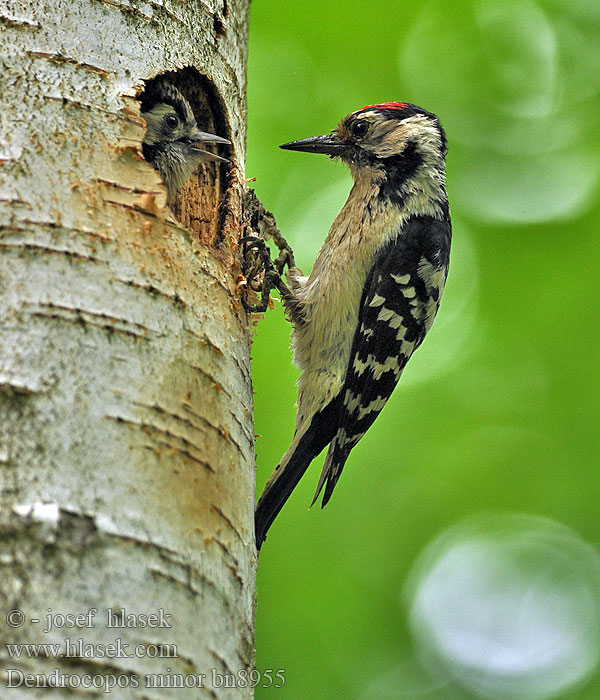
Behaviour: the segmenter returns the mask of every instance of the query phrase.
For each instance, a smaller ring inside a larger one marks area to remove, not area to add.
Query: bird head
[[[365,175],[378,180],[387,173],[402,174],[407,178],[414,176],[422,166],[443,173],[447,143],[443,128],[435,115],[413,104],[393,102],[367,106],[346,116],[333,131],[325,135],[295,141],[281,145],[283,149],[327,154],[332,157],[339,157],[349,166],[355,179]]]
[[[160,171],[171,198],[180,186],[189,178],[193,171],[200,163],[209,161],[228,162],[228,160],[205,149],[205,145],[211,143],[230,144],[230,140],[199,130],[193,112],[188,102],[179,90],[166,80],[157,80],[147,89],[142,100],[141,113],[146,122],[147,127],[143,142],[144,157]]]

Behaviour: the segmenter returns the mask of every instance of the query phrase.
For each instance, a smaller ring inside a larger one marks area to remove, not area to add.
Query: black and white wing
[[[313,503],[326,483],[322,506],[327,503],[350,452],[374,421],[392,393],[408,360],[421,343],[432,324],[438,309],[448,270],[451,230],[449,218],[440,220],[426,215],[410,218],[397,237],[378,252],[366,281],[361,301],[357,326],[354,337],[344,384],[337,398],[341,403],[337,431],[328,451]]]

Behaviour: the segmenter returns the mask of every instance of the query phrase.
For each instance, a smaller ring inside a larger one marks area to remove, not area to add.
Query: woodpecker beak
[[[205,161],[229,162],[229,160],[213,153],[209,151],[204,150],[203,146],[207,143],[230,144],[231,142],[226,139],[207,132],[202,132],[196,129],[190,139],[192,143],[192,149],[198,153],[202,158]]]
[[[203,161],[213,161],[217,162],[230,163],[229,159],[220,156],[211,152],[198,147],[192,146],[192,150],[193,150],[200,155]]]
[[[196,141],[211,142],[230,145],[232,143],[227,139],[223,138],[207,132],[202,132],[198,130],[195,130],[192,136],[191,140]]]
[[[337,134],[333,133],[290,142],[279,146],[285,150],[290,150],[314,153],[321,153],[333,156],[342,156],[347,152],[348,144],[340,140]]]

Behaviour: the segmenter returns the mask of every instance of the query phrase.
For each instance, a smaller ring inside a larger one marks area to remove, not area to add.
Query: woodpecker
[[[451,235],[450,211],[445,188],[446,136],[437,116],[413,104],[393,102],[367,106],[346,116],[332,133],[283,144],[282,149],[326,154],[347,164],[354,180],[348,199],[335,219],[308,277],[296,267],[288,268],[287,285],[274,283],[282,294],[285,309],[293,325],[292,340],[295,361],[300,369],[294,440],[270,478],[257,505],[255,517],[256,542],[259,550],[270,526],[313,459],[328,445],[328,451],[312,504],[324,488],[322,507],[328,502],[352,448],[358,443],[385,405],[413,352],[420,346],[436,315],[448,272]]]
[[[229,140],[198,129],[193,112],[188,102],[179,90],[171,83],[163,78],[151,83],[142,97],[141,114],[148,125],[142,146],[144,156],[160,173],[168,192],[168,200],[172,201],[179,188],[186,182],[199,164],[207,161],[227,162],[229,160],[204,149],[206,143],[230,144]]]

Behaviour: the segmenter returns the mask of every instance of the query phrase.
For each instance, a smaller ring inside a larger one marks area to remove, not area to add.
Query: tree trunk
[[[256,557],[253,540],[254,457],[248,323],[237,294],[237,241],[241,229],[245,124],[245,84],[248,0],[0,0],[0,38],[3,54],[0,76],[0,387],[0,616],[2,669],[8,697],[47,698],[43,684],[66,686],[51,697],[73,697],[70,686],[83,697],[103,697],[107,687],[119,698],[251,698],[244,673],[253,667],[253,612]],[[141,157],[144,128],[137,98],[147,79],[166,72],[188,97],[201,128],[231,139],[231,166],[204,165],[170,209],[158,173]],[[7,647],[15,643],[60,645],[40,650]]]

